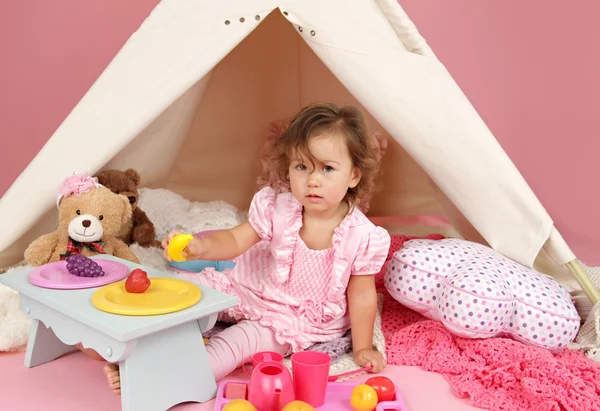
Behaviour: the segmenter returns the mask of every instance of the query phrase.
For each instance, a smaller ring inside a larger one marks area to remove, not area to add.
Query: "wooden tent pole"
[[[569,261],[566,265],[569,270],[575,277],[578,282],[581,286],[583,290],[594,305],[600,300],[600,292],[591,280],[585,271],[579,260],[575,259]]]

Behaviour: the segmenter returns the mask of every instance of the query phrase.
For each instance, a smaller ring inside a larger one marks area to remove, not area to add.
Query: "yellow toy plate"
[[[201,297],[201,290],[194,284],[188,281],[172,278],[150,277],[151,285],[144,293],[128,293],[125,288],[125,280],[113,283],[102,287],[93,294],[91,300],[93,305],[103,311],[116,314],[134,316],[145,316],[171,313],[185,309],[197,303]]]

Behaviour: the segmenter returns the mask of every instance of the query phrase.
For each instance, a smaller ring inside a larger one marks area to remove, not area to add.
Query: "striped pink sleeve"
[[[250,206],[248,216],[248,221],[257,233],[262,239],[270,240],[272,236],[273,216],[274,208],[275,210],[276,195],[275,191],[269,187],[265,187],[255,194]]]
[[[353,264],[351,272],[352,275],[370,275],[379,273],[387,257],[391,241],[389,233],[384,229],[380,227],[375,227],[364,241],[359,246],[356,258]]]

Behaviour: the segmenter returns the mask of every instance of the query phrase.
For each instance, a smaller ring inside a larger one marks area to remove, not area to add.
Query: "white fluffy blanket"
[[[11,289],[1,284],[0,285],[0,351],[18,351],[26,347],[31,320],[28,319],[26,315],[19,307],[19,295]]]

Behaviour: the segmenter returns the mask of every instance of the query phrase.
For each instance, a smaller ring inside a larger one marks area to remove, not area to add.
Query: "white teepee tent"
[[[594,303],[600,297],[533,192],[399,5],[393,0],[222,0],[162,0],[0,201],[0,267],[20,260],[25,246],[38,235],[53,229],[56,224],[54,204],[60,182],[74,171],[95,172],[104,168],[137,168],[146,186],[168,188],[191,200],[223,200],[244,208],[252,198],[260,166],[259,157],[266,128],[271,121],[288,118],[301,107],[315,100],[357,105],[365,111],[371,129],[385,130],[395,140],[384,159],[384,189],[372,203],[371,215],[441,214],[447,216],[463,238],[487,243],[497,251],[529,267],[545,258],[549,272],[566,264]]]

